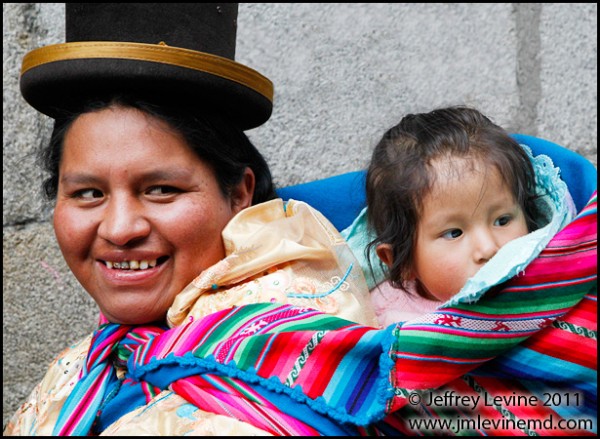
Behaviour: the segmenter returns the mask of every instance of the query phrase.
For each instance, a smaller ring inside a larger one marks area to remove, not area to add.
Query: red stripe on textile
[[[542,251],[542,253],[551,253],[555,251],[574,249],[581,247],[592,246],[597,239],[597,212],[594,211],[589,214],[575,219],[553,237],[547,246]]]
[[[445,355],[436,355],[428,353],[421,353],[401,351],[390,351],[390,357],[400,360],[402,359],[431,362],[436,362],[448,364],[480,364],[494,358],[494,356],[473,358],[453,357]],[[439,350],[443,347],[437,346]],[[477,345],[473,345],[471,348],[475,347]]]
[[[219,362],[224,363],[235,356],[235,352],[241,344],[241,342],[251,336],[276,331],[281,331],[280,327],[288,325],[297,320],[302,320],[307,319],[311,315],[320,314],[315,310],[310,311],[297,308],[293,308],[288,305],[282,310],[268,311],[259,315],[252,316],[250,319],[245,319],[228,338],[225,342],[219,343],[213,353]]]
[[[450,366],[445,362],[429,361],[405,359],[397,359],[392,374],[391,380],[394,387],[409,389],[425,389],[438,387],[447,383],[465,374],[480,365],[481,363],[461,365],[462,364],[453,364]]]
[[[207,338],[207,333],[204,329],[208,326],[204,321],[202,325],[195,324],[192,322],[186,324],[182,331],[182,335],[173,341],[172,350],[176,355],[183,355],[188,352],[194,352],[201,342]]]
[[[308,331],[301,331],[299,332],[291,332],[278,334],[276,339],[270,345],[268,354],[257,372],[258,376],[269,378],[276,375],[282,382],[284,382],[295,361],[301,353],[303,347],[310,340],[312,333]]]
[[[319,432],[294,418],[281,412],[276,408],[259,407],[256,403],[251,402],[239,393],[231,394],[218,390],[208,382],[196,377],[176,380],[172,385],[173,390],[189,402],[204,411],[224,415],[242,421],[275,435],[305,436],[310,435],[319,435]],[[233,387],[229,387],[230,391],[234,391]],[[269,411],[269,416],[264,415]]]
[[[569,312],[561,318],[561,320],[575,325],[587,328],[591,330],[597,331],[597,301],[585,295],[584,298]]]
[[[541,277],[548,280],[544,282],[553,282],[555,279],[559,281],[571,278],[570,274],[575,272],[576,278],[584,278],[596,274],[597,263],[596,256],[597,253],[595,249],[588,249],[586,250],[571,254],[565,254],[549,256],[539,256],[539,262],[534,264],[533,267],[527,267],[525,270],[528,276]],[[535,269],[544,267],[544,272],[534,272]]]
[[[542,254],[551,254],[555,252],[562,252],[566,254],[572,253],[575,254],[590,249],[595,249],[597,240],[597,216],[595,212],[594,214],[585,217],[577,223],[571,223],[550,241],[549,245],[542,250]]]
[[[186,333],[186,329],[189,324],[184,324],[167,332],[161,336],[155,341],[151,354],[146,356],[151,359],[154,355],[158,358],[162,358],[172,352],[173,347],[182,336]]]
[[[554,357],[560,360],[576,364],[592,369],[597,369],[597,354],[593,354],[597,351],[597,341],[593,339],[574,334],[566,330],[559,329],[554,327],[550,327],[545,330],[528,339],[522,346],[548,356]]]
[[[286,340],[287,346],[285,346],[287,351],[291,352],[290,356],[285,356],[275,359],[276,361],[269,363],[273,367],[270,373],[278,377],[281,382],[285,382],[289,373],[293,368],[299,354],[298,354],[311,338],[311,333],[309,332],[302,331],[298,332],[286,333]],[[292,347],[296,347],[298,349],[292,349]],[[261,367],[261,374],[263,370]]]
[[[550,294],[553,289],[560,288],[569,287],[573,287],[577,285],[584,285],[588,284],[596,279],[596,275],[577,279],[571,279],[559,282],[549,283],[543,284],[545,283],[540,282],[536,284],[534,283],[530,285],[524,285],[513,287],[507,288],[506,291],[511,293],[516,292],[525,293],[535,291],[550,291]],[[577,294],[584,293],[581,289]],[[585,286],[582,288],[586,288]]]
[[[158,358],[163,358],[171,352],[172,346],[174,346],[178,340],[193,323],[193,321],[190,317],[190,321],[168,331],[155,339],[155,343],[148,357],[156,356]],[[231,310],[229,309],[218,311],[203,318],[196,324],[194,326],[202,340],[208,339],[219,328],[219,324]],[[197,340],[195,344],[197,345],[201,340]]]
[[[483,395],[473,389],[464,379],[461,378],[453,381],[451,384],[452,388],[460,389],[461,392],[470,393],[481,396],[481,399],[473,411],[471,415],[473,419],[476,412],[482,420],[487,419],[495,421],[497,426],[499,421],[504,418],[503,414],[491,405],[487,405],[481,402],[485,397],[485,394]],[[515,435],[515,432],[507,429],[501,429],[499,428],[494,431],[497,431],[498,435]],[[488,434],[489,434],[489,430],[482,430]],[[463,386],[465,388],[471,390],[463,390]]]
[[[97,398],[100,398],[99,394],[101,390],[103,390],[107,375],[113,370],[108,365],[104,365],[102,371],[76,404],[76,406],[59,433],[61,435],[70,435],[73,431],[81,422],[84,416],[86,415],[89,408]]]
[[[345,359],[349,352],[356,347],[364,333],[370,331],[371,328],[367,327],[350,331],[331,331],[326,334],[319,345],[314,350],[301,370],[296,382],[311,399],[323,394],[340,364],[341,361]]]
[[[530,285],[539,283],[544,284],[550,282],[572,278],[571,273],[576,273],[575,278],[580,279],[597,274],[597,217],[595,213],[577,218],[555,236],[537,258],[532,261],[525,269],[526,276],[515,276],[507,285]],[[580,246],[583,249],[573,254],[570,249]]]
[[[223,415],[248,422],[257,428],[265,430],[272,434],[281,434],[281,431],[266,423],[262,417],[252,416],[248,413],[244,413],[240,408],[239,405],[231,395],[217,390],[201,380],[181,379],[172,383],[171,386],[176,393],[197,407],[207,412]],[[207,389],[202,388],[208,385]]]
[[[515,276],[506,286],[512,290],[516,290],[520,286],[539,286],[540,288],[553,288],[562,285],[567,285],[587,282],[592,278],[597,276],[597,251],[591,249],[583,253],[579,253],[575,259],[573,256],[554,256],[550,258],[543,258],[539,257],[530,263],[525,270],[526,276]]]

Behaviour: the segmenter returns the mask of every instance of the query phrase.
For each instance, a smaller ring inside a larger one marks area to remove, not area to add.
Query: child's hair
[[[390,283],[397,288],[406,288],[404,282],[411,267],[419,215],[422,208],[422,201],[432,188],[436,177],[431,166],[433,161],[441,157],[459,157],[480,160],[489,165],[496,167],[524,213],[528,230],[533,231],[539,227],[540,213],[536,205],[535,173],[529,157],[522,147],[504,130],[478,111],[464,106],[456,106],[436,110],[426,113],[406,115],[398,124],[387,131],[375,148],[367,173],[366,192],[368,225],[377,237],[366,247],[367,256],[381,243],[391,244],[393,257],[392,267],[388,267]]]

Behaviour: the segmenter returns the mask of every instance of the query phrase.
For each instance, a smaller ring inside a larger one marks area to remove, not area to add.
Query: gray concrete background
[[[383,132],[408,112],[427,111],[441,105],[468,104],[476,106],[507,130],[543,137],[579,153],[597,165],[597,4],[492,3],[488,4],[302,4],[255,3],[239,5],[237,60],[259,71],[275,82],[274,116],[264,125],[247,133],[270,162],[276,183],[283,186],[314,180],[365,167],[372,148]],[[95,306],[70,274],[58,250],[51,226],[52,207],[43,202],[41,195],[42,172],[35,166],[34,151],[50,137],[51,121],[27,106],[19,94],[18,79],[21,60],[25,52],[42,45],[64,42],[64,3],[3,3],[3,353],[3,419],[4,423],[43,375],[48,362],[62,349],[94,328],[97,317]]]

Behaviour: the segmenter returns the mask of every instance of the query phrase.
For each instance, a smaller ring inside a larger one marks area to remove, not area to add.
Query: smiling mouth
[[[116,262],[110,261],[100,261],[105,264],[107,268],[111,269],[124,270],[144,270],[153,268],[162,264],[170,257],[166,256],[162,256],[157,259],[149,260],[132,260]]]

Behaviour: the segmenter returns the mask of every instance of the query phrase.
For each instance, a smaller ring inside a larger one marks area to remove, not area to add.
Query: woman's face
[[[182,137],[160,120],[132,108],[114,107],[82,115],[76,119],[65,136],[63,154],[60,162],[58,192],[54,215],[54,226],[57,240],[68,265],[80,283],[98,304],[101,311],[112,323],[139,324],[162,320],[176,295],[202,271],[225,257],[221,233],[224,227],[237,212],[250,205],[254,186],[253,174],[248,169],[242,182],[231,199],[223,197],[211,168],[190,149]]]

